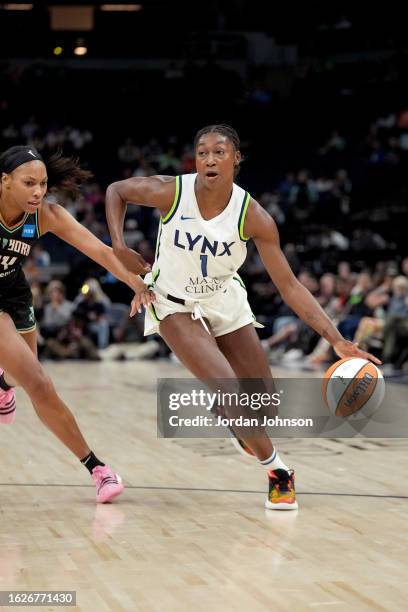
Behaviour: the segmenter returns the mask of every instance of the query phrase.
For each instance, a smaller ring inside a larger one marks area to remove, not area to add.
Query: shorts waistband
[[[177,297],[170,294],[168,294],[164,297],[169,300],[179,304],[184,305],[186,304],[186,300]]]

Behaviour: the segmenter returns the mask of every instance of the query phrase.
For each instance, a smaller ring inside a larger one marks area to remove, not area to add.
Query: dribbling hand
[[[381,361],[373,355],[360,349],[358,346],[358,343],[354,343],[350,341],[346,340],[339,340],[332,345],[337,355],[341,358],[360,358],[369,360],[373,362],[378,365],[381,365]]]

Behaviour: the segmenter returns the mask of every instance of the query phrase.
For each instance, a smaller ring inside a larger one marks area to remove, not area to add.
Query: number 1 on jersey
[[[206,277],[208,276],[207,269],[207,265],[208,255],[204,255],[202,254],[200,255],[201,265],[202,276]]]

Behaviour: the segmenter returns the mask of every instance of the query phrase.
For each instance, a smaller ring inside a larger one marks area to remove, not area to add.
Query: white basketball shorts
[[[183,303],[178,303],[159,293],[155,287],[156,300],[151,308],[145,310],[145,335],[159,333],[160,322],[169,315],[176,313],[189,313],[193,319],[199,319],[207,331],[215,337],[221,336],[232,332],[251,323],[256,327],[264,327],[257,322],[248,302],[245,286],[239,277],[234,277],[225,291],[214,295],[204,300],[187,300]],[[206,322],[210,324],[209,330]]]

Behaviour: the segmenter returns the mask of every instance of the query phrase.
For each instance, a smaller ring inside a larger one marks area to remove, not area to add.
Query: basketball
[[[323,398],[331,413],[336,416],[354,419],[368,417],[374,414],[380,406],[384,397],[385,389],[385,383],[381,372],[371,361],[361,358],[344,358],[333,364],[325,373],[322,388]]]

